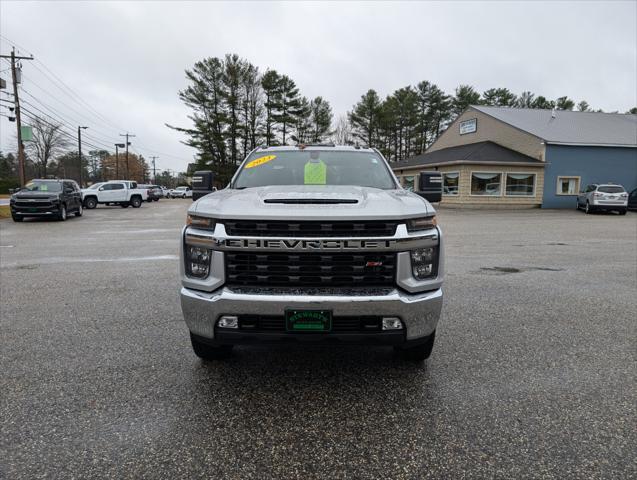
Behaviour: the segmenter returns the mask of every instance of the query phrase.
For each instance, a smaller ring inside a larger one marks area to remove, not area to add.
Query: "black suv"
[[[26,217],[52,217],[62,221],[66,220],[69,213],[75,213],[76,217],[82,216],[83,212],[81,193],[79,186],[74,180],[60,179],[33,179],[10,197],[10,208],[13,221],[20,222]]]

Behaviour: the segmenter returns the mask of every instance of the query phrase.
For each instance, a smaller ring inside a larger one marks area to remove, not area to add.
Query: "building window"
[[[472,172],[471,177],[471,195],[492,196],[501,196],[501,173],[477,172]]]
[[[443,183],[443,195],[459,195],[459,172],[451,172],[449,173],[442,173]]]
[[[535,174],[517,173],[506,173],[506,188],[505,192],[507,196],[533,196],[535,187]]]
[[[402,182],[403,188],[409,191],[414,191],[415,181],[415,176],[411,175],[412,176],[403,176],[402,178]]]
[[[580,189],[580,177],[558,177],[557,186],[557,195],[577,195]]]

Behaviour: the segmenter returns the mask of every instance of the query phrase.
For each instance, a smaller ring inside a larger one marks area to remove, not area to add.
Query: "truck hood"
[[[435,214],[434,209],[426,200],[415,194],[402,189],[392,190],[385,190],[367,187],[347,186],[292,186],[286,185],[236,189],[227,188],[210,194],[198,200],[190,207],[189,212],[208,217],[229,219],[300,220],[374,220],[410,218]]]

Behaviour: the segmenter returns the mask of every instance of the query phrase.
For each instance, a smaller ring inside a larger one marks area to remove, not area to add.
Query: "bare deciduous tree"
[[[335,125],[335,129],[332,135],[332,141],[337,145],[351,145],[354,143],[353,139],[352,128],[350,123],[346,115],[341,115],[337,120]]]
[[[56,124],[43,119],[39,117],[35,117],[31,123],[33,134],[33,140],[25,142],[25,148],[31,160],[36,164],[38,171],[38,176],[45,178],[47,174],[47,167],[50,161],[64,152],[69,145],[69,141],[67,136],[62,129],[62,124]]]

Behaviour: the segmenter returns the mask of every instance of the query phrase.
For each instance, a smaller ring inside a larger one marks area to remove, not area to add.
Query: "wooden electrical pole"
[[[130,144],[129,139],[129,137],[135,137],[135,135],[129,134],[128,132],[125,134],[120,134],[120,136],[125,136],[126,138],[125,148],[126,148],[125,152],[126,166],[126,180],[130,180],[129,175],[129,159],[128,148]]]
[[[156,165],[155,160],[160,157],[154,156],[149,157],[151,158],[153,167],[153,183],[156,183]]]
[[[17,129],[18,151],[18,156],[19,174],[21,187],[24,187],[26,181],[25,174],[25,163],[24,146],[22,141],[21,120],[21,115],[19,103],[18,80],[18,74],[16,64],[16,60],[33,60],[33,56],[29,57],[17,56],[15,54],[15,48],[13,48],[10,55],[0,55],[0,58],[7,58],[11,60],[11,65],[14,96],[15,114]]]

